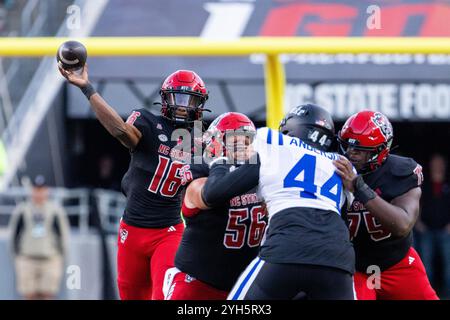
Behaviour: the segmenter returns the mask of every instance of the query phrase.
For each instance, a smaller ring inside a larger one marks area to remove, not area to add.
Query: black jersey
[[[382,271],[394,265],[404,258],[408,251],[412,243],[412,234],[410,233],[405,237],[399,238],[394,236],[380,224],[374,216],[365,208],[363,204],[355,200],[346,214],[349,225],[350,232],[354,246],[356,257],[356,270],[362,272],[366,272],[369,265],[378,265]],[[412,189],[421,185],[423,177],[420,166],[412,159],[394,155],[389,155],[384,164],[375,171],[363,176],[365,182],[382,198],[388,202]]]
[[[353,274],[355,269],[355,255],[352,244],[349,240],[349,232],[342,218],[333,211],[304,207],[292,207],[283,210],[271,217],[265,240],[261,247],[259,256],[265,261],[272,263],[285,264],[297,264],[316,265],[340,269],[349,273]]]
[[[175,148],[177,141],[171,141],[171,135],[175,128],[169,120],[161,116],[157,116],[145,109],[134,110],[126,122],[132,124],[141,132],[142,136],[136,148],[131,151],[131,159],[128,170],[122,180],[122,190],[127,198],[127,204],[123,218],[126,224],[138,227],[151,228],[163,228],[180,223],[181,197],[180,190],[182,185],[182,181],[180,172],[186,161],[191,158],[191,153],[187,153]]]
[[[186,227],[175,260],[175,266],[182,271],[207,284],[219,290],[230,291],[240,274],[251,261],[256,257],[267,222],[266,212],[260,199],[256,194],[256,187],[246,193],[231,199],[223,199],[223,203],[218,206],[208,210],[202,210],[196,215],[190,218],[186,218]],[[192,176],[194,179],[209,174],[208,165],[191,165]]]

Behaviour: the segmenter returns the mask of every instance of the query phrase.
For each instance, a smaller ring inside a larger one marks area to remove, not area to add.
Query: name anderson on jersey
[[[291,138],[290,136],[291,140],[289,144],[290,145],[294,145],[299,147],[304,148],[310,151],[312,151],[322,156],[324,156],[331,160],[336,160],[339,158],[338,154],[334,153],[327,152],[319,150],[307,144],[301,140],[297,138]]]
[[[266,127],[258,129],[258,134],[264,135],[264,131],[268,130],[267,131],[267,140],[266,138],[267,145],[284,145],[285,141],[289,141],[288,146],[295,146],[306,149],[320,155],[325,157],[331,160],[336,160],[340,157],[337,153],[327,152],[319,150],[306,143],[300,139],[295,137],[291,137],[281,134],[281,132],[275,131]],[[273,133],[278,134],[278,139],[272,139]],[[271,143],[276,142],[278,143]]]

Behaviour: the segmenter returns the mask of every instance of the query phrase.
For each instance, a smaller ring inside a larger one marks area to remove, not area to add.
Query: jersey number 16
[[[156,171],[148,188],[149,192],[156,193],[159,191],[162,196],[169,197],[174,197],[177,193],[182,183],[182,178],[180,172],[184,164],[180,162],[171,162],[169,157],[159,156],[159,161],[157,166]],[[164,180],[162,179],[167,171],[167,168],[169,168],[166,176]]]

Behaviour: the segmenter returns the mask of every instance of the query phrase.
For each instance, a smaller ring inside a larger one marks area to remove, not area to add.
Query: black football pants
[[[289,300],[296,299],[319,300],[355,300],[353,284],[353,278],[351,274],[345,271],[335,268],[315,265],[297,264],[285,264],[269,263],[260,259],[260,266],[255,264],[252,271],[251,265],[243,273],[227,299],[238,300]]]

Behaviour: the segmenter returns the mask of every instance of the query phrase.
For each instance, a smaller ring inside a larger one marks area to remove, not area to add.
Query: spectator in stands
[[[19,204],[13,213],[10,225],[12,249],[15,261],[16,281],[17,291],[26,299],[54,299],[59,291],[64,265],[64,256],[66,255],[69,230],[69,224],[64,209],[48,199],[48,189],[43,176],[39,174],[34,181],[30,200]]]
[[[442,278],[443,282],[442,289],[442,295],[450,299],[450,190],[448,181],[446,178],[446,161],[442,155],[438,154],[433,154],[430,160],[429,167],[429,179],[425,181],[423,188],[421,217],[416,226],[416,231],[420,232],[420,249],[422,258],[431,282],[436,281],[435,277],[436,275],[434,263],[436,255],[440,255],[442,262]]]

